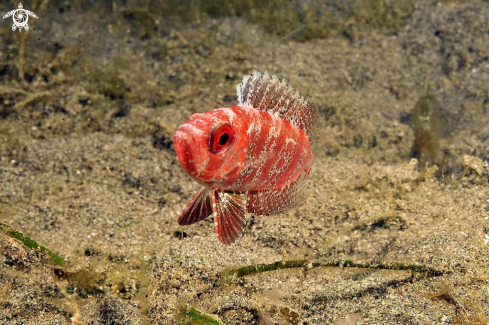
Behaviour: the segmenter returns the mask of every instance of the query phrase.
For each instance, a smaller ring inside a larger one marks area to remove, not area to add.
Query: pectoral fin
[[[187,205],[180,215],[178,219],[179,225],[189,225],[202,220],[211,215],[213,211],[211,201],[211,190],[203,186],[193,197],[191,201]]]

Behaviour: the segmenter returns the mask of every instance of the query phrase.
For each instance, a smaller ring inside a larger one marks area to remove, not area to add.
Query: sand
[[[397,27],[365,29],[358,19],[340,20],[339,33],[301,39],[301,30],[288,36],[241,17],[203,17],[169,26],[154,12],[121,7],[110,17],[107,7],[86,8],[78,3],[25,4],[39,17],[28,32],[12,32],[10,20],[1,21],[0,40],[0,222],[32,238],[70,262],[61,268],[43,251],[28,248],[2,231],[0,237],[0,324],[191,324],[180,310],[194,308],[227,324],[489,324],[489,49],[489,3],[481,1],[429,1],[417,3]],[[322,124],[315,149],[316,159],[305,188],[305,203],[300,207],[278,216],[248,216],[244,235],[230,247],[218,242],[212,219],[181,228],[176,219],[199,186],[181,170],[173,148],[172,133],[193,113],[236,104],[235,87],[243,75],[255,70],[266,71],[284,78],[317,106]],[[429,94],[440,103],[441,133],[438,144],[443,163],[432,164],[426,155],[413,160],[412,111],[423,94],[427,82]],[[307,260],[303,266],[263,272],[224,281],[222,273],[234,268],[292,260]],[[1,13],[14,9],[15,3],[1,4]],[[352,267],[366,262],[372,267]],[[298,25],[290,24],[291,33]]]

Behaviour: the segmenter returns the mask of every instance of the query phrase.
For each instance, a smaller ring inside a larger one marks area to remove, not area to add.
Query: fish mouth
[[[184,170],[191,175],[196,174],[196,167],[193,160],[194,152],[198,149],[198,145],[195,138],[190,131],[188,126],[184,124],[179,127],[175,133],[173,138],[174,146],[180,164]]]

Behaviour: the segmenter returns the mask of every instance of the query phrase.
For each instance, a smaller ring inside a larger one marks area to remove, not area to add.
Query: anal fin
[[[220,242],[226,245],[228,245],[236,241],[241,235],[245,224],[246,202],[246,195],[242,193],[226,192],[218,190],[214,190],[212,194],[212,206],[217,235]]]
[[[247,212],[259,215],[272,215],[279,214],[298,206],[303,200],[303,193],[302,189],[303,181],[311,170],[308,169],[295,179],[291,181],[281,188],[267,190],[249,191],[247,197]]]
[[[203,186],[193,197],[191,201],[187,205],[180,215],[178,219],[179,225],[189,225],[197,222],[202,220],[211,215],[213,211],[212,209],[211,190]]]

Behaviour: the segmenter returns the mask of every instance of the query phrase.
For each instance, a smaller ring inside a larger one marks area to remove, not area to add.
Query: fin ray
[[[214,215],[215,226],[219,241],[226,245],[228,245],[236,241],[241,235],[245,224],[246,202],[246,197],[243,193],[225,192],[218,190],[214,190],[212,197],[212,207]]]
[[[255,71],[250,75],[245,75],[242,81],[236,88],[239,105],[250,107],[275,115],[286,120],[300,128],[310,136],[312,132],[313,125],[317,122],[317,112],[313,104],[303,98],[299,92],[287,84],[285,80],[282,80],[275,76],[267,73],[260,73]]]
[[[249,191],[247,195],[247,212],[259,215],[273,215],[282,213],[290,209],[298,206],[303,200],[303,187],[305,178],[310,171],[310,168],[302,173],[299,177],[280,188],[268,190]]]
[[[204,219],[212,214],[211,193],[210,188],[202,187],[192,198],[180,215],[178,219],[179,225],[189,225],[195,223]]]

